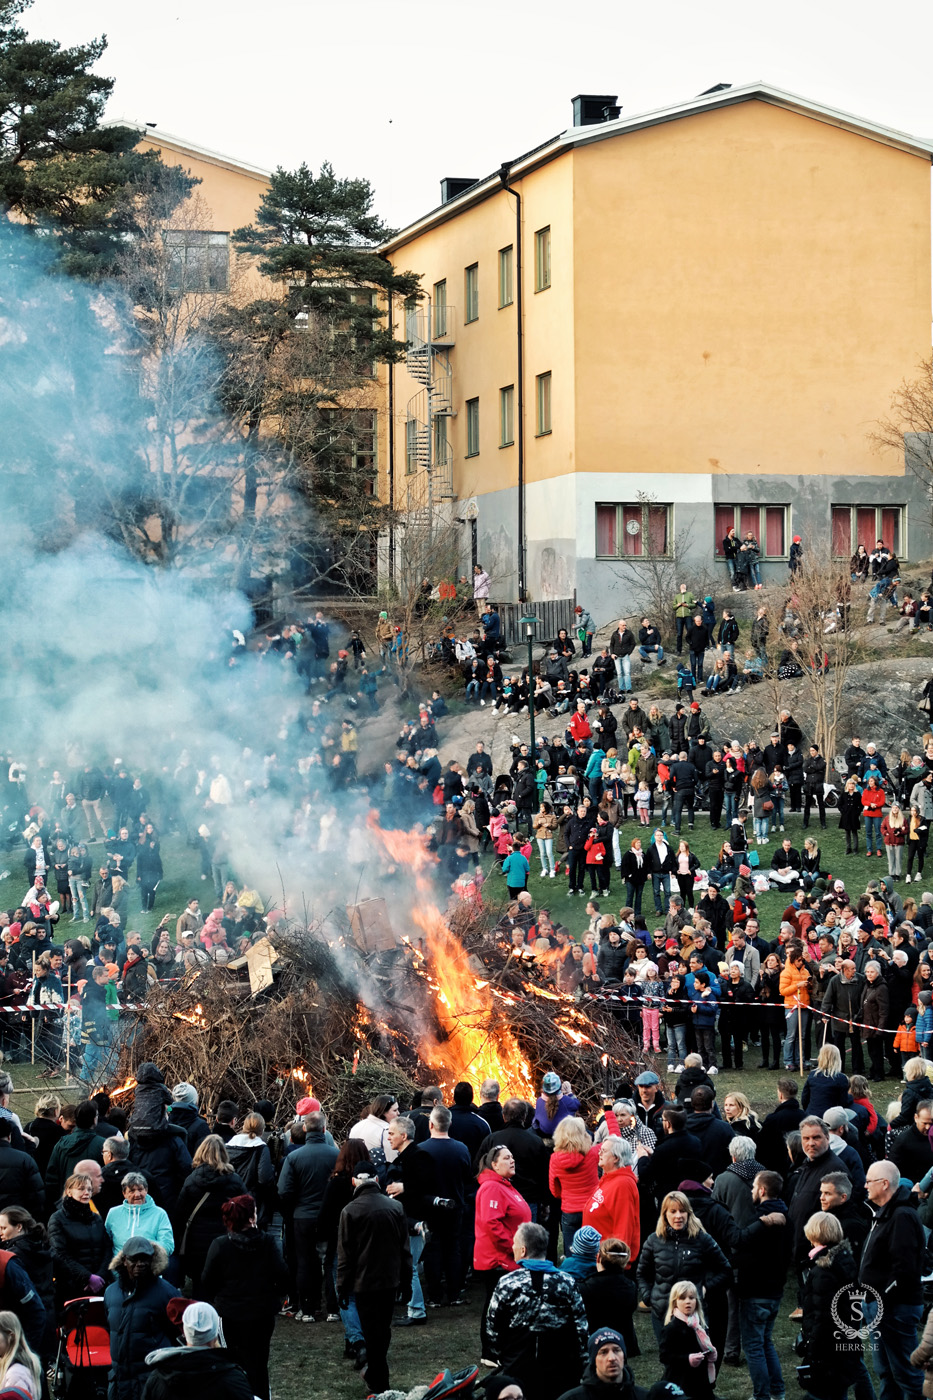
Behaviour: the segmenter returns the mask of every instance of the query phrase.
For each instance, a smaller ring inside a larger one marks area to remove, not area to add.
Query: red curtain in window
[[[722,542],[729,530],[735,523],[735,511],[733,506],[715,506],[715,556],[722,559],[724,555]]]
[[[832,547],[834,557],[849,559],[853,551],[851,543],[851,516],[849,507],[832,507]]]
[[[760,512],[758,507],[742,506],[740,510],[741,533],[742,537],[750,530],[760,543]]]
[[[877,526],[875,509],[867,507],[858,507],[856,511],[856,524],[857,544],[863,544],[869,553],[874,549],[877,537],[876,532]]]
[[[901,513],[900,508],[883,508],[881,512],[882,521],[881,530],[881,536],[886,546],[896,554],[900,554],[900,521]]]
[[[598,556],[614,556],[618,555],[616,526],[617,518],[617,513],[615,505],[597,505],[596,510],[596,531],[597,535],[596,550]]]
[[[785,542],[785,509],[782,507],[766,508],[765,554],[770,557],[782,557],[787,553]]]
[[[631,556],[641,556],[644,551],[644,543],[642,537],[642,530],[643,512],[640,504],[623,506],[623,554]],[[638,526],[637,532],[630,532],[628,527],[633,524]]]
[[[668,508],[663,506],[649,506],[648,511],[649,549],[652,556],[665,556],[668,552]]]

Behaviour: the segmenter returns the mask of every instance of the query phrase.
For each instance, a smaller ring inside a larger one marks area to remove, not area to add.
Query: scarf
[[[710,1384],[714,1385],[716,1376],[715,1361],[717,1354],[707,1333],[700,1324],[699,1315],[695,1313],[689,1316],[683,1314],[680,1310],[675,1308],[672,1315],[692,1329],[695,1335],[697,1346],[707,1356],[707,1373]]]

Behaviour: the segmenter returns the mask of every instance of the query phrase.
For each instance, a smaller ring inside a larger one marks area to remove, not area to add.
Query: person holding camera
[[[463,1215],[472,1183],[472,1167],[467,1147],[450,1138],[451,1110],[440,1104],[431,1111],[429,1122],[430,1137],[420,1148],[430,1159],[434,1169],[434,1183],[436,1194],[429,1203],[430,1236],[424,1251],[424,1274],[429,1308],[442,1305],[445,1285],[448,1304],[459,1304],[465,1273],[461,1244]]]

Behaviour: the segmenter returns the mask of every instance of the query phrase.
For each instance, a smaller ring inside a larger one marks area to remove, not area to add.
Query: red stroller
[[[65,1302],[62,1325],[59,1330],[59,1345],[52,1390],[55,1400],[101,1400],[106,1400],[111,1363],[110,1338],[105,1305],[102,1297],[91,1296]]]

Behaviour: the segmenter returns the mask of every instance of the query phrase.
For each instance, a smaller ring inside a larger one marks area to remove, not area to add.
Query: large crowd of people
[[[746,1364],[756,1400],[782,1395],[792,1373],[771,1338],[788,1282],[796,1291],[802,1383],[819,1400],[872,1395],[869,1351],[882,1397],[920,1395],[932,1339],[921,1335],[933,1155],[933,894],[898,889],[921,878],[933,805],[933,735],[891,760],[856,736],[830,766],[785,710],[763,743],[721,741],[692,691],[668,715],[634,697],[631,665],[667,661],[656,625],[646,616],[637,637],[622,620],[586,674],[566,663],[595,649],[593,619],[579,609],[574,637],[560,633],[535,678],[502,676],[487,581],[473,597],[479,621],[477,655],[452,657],[471,668],[467,697],[518,711],[531,702],[558,722],[533,753],[515,736],[508,771],[497,773],[483,743],[462,761],[440,762],[438,730],[448,709],[436,691],[400,729],[392,758],[365,784],[357,774],[359,707],[365,676],[390,668],[399,633],[382,617],[381,668],[366,669],[367,646],[353,633],[332,663],[324,618],[268,635],[256,655],[234,640],[231,667],[278,667],[299,677],[309,697],[282,750],[224,759],[181,751],[169,772],[134,771],[118,759],[38,770],[10,754],[0,803],[24,874],[21,903],[0,913],[0,1040],[9,1062],[36,1056],[51,1082],[69,1065],[90,1097],[66,1104],[51,1090],[25,1126],[10,1108],[11,1080],[0,1076],[0,1240],[9,1252],[0,1328],[0,1385],[13,1366],[24,1394],[37,1399],[72,1297],[100,1298],[111,1328],[112,1394],[119,1400],[156,1400],[221,1375],[230,1393],[269,1396],[269,1351],[277,1318],[342,1324],[346,1356],[373,1392],[388,1388],[391,1328],[431,1326],[435,1309],[481,1303],[477,1344],[495,1400],[642,1395],[632,1378],[638,1311],[651,1316],[660,1386],[712,1397],[721,1366]],[[276,928],[280,914],[239,873],[232,815],[271,793],[284,847],[366,864],[368,813],[416,832],[436,858],[437,890],[452,903],[481,900],[484,877],[501,870],[510,899],[487,935],[570,997],[597,1002],[628,1026],[644,1070],[620,1081],[602,1105],[582,1104],[553,1071],[544,1072],[538,1102],[501,1095],[498,1083],[426,1088],[409,1104],[386,1092],[364,1107],[346,1137],[332,1137],[326,1105],[306,1097],[283,1132],[260,1084],[251,1103],[218,1103],[203,1117],[195,1085],[165,1085],[156,1065],[140,1066],[130,1115],[103,1091],[140,1005],[155,982],[230,975],[226,965]],[[132,924],[159,907],[167,836],[196,853],[210,908],[195,893],[145,940]],[[715,624],[719,650],[735,645],[728,609],[716,625],[684,587],[673,612],[696,686]],[[717,1072],[746,1066],[751,1053],[777,1075],[775,1108],[759,1117],[739,1089],[717,1098]],[[840,822],[850,863],[833,874],[815,836],[794,847],[789,814]],[[587,901],[577,928],[565,927],[527,888],[535,852],[543,875]],[[703,812],[724,837],[716,861],[702,866],[688,835]],[[757,901],[786,891],[768,938]],[[842,1324],[828,1325],[829,1299],[853,1302]],[[869,1333],[857,1325],[855,1303],[875,1299]],[[897,1105],[874,1103],[872,1087],[888,1077]],[[887,874],[857,870],[886,855]]]

